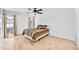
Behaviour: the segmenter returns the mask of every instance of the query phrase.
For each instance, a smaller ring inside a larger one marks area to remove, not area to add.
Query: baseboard
[[[54,34],[48,34],[54,36],[65,39],[75,41],[73,38],[63,36],[56,34],[52,33]]]

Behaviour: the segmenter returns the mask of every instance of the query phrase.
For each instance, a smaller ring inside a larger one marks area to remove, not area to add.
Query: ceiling
[[[28,12],[32,12],[33,11],[29,11],[28,8],[3,8],[4,12],[7,12],[11,13],[9,12],[17,14],[23,14],[21,13],[25,14],[28,14]],[[32,8],[31,8],[32,10],[34,9]]]
[[[28,9],[26,8],[3,8],[3,10],[10,12],[19,13],[23,13],[28,11]]]

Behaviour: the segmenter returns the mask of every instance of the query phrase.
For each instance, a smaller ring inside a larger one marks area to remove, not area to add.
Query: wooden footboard
[[[49,34],[49,32],[48,32],[46,33],[45,33],[41,35],[35,39],[34,39],[31,37],[27,35],[25,35],[26,37],[33,41],[37,41],[44,37],[45,36]]]

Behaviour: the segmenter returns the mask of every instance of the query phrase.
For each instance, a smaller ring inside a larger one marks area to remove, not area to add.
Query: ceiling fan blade
[[[38,9],[40,10],[36,10],[38,11],[42,11],[42,9]]]
[[[40,12],[36,11],[38,12],[37,13],[42,14],[44,13]]]
[[[28,8],[28,10],[31,10],[31,8]]]

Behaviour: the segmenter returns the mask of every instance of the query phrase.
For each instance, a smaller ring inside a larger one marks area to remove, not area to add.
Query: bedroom
[[[22,50],[25,49],[23,50],[28,49],[34,49],[38,50],[36,49],[42,50],[40,49],[46,50],[46,49],[50,50],[54,49],[52,50],[58,50],[65,49],[63,50],[70,49],[68,50],[77,49],[78,45],[79,45],[78,40],[79,39],[77,35],[78,35],[78,21],[79,13],[79,9],[75,8],[42,8],[42,13],[44,14],[36,14],[35,21],[34,20],[35,24],[35,28],[39,26],[37,25],[47,25],[47,26],[49,30],[49,35],[44,37],[45,38],[41,38],[39,41],[35,42],[32,41],[28,39],[24,36],[22,34],[24,29],[28,29],[28,22],[29,24],[28,20],[29,22],[28,17],[29,17],[28,12],[29,11],[28,8],[2,8],[1,11],[1,17],[2,19],[3,15],[8,15],[13,16],[11,15],[16,15],[16,25],[13,25],[17,28],[15,28],[16,30],[16,34],[15,36],[11,36],[11,34],[9,38],[4,38],[4,33],[3,29],[1,31],[1,37],[2,39],[0,40],[2,43],[0,44],[2,48],[2,49],[6,50],[7,49],[15,49],[13,50],[20,49]],[[3,28],[3,24],[5,22],[1,23],[2,24],[2,28]],[[3,22],[3,19],[2,20]]]

